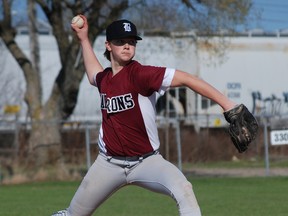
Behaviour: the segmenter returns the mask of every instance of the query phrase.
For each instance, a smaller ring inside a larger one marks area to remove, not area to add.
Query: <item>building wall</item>
[[[199,53],[199,61],[201,77],[212,84],[230,98],[238,103],[245,103],[250,110],[256,115],[260,115],[264,113],[273,115],[280,114],[288,114],[287,97],[285,101],[285,95],[288,91],[287,81],[288,75],[288,37],[237,37],[229,40],[229,45],[224,58],[224,62],[212,65],[206,63],[209,55],[207,50],[202,49]],[[211,107],[209,112],[215,111],[215,107]]]
[[[195,38],[189,34],[187,35],[166,37],[154,36],[143,36],[143,40],[138,43],[135,59],[144,64],[169,67],[180,69],[196,75],[212,84],[222,92],[236,102],[246,104],[250,110],[257,114],[261,114],[264,112],[272,114],[275,113],[288,114],[287,82],[288,74],[288,37],[241,37],[225,38],[227,48],[224,54],[221,58],[211,52],[211,47],[208,48],[201,43],[201,38],[196,39],[199,43],[195,46]],[[4,106],[16,104],[21,106],[20,118],[25,119],[27,108],[23,100],[25,87],[25,81],[21,70],[3,44],[0,43],[0,61],[1,65],[0,69],[1,77],[0,116],[4,115]],[[52,86],[60,68],[60,64],[57,45],[53,36],[49,35],[40,35],[41,63],[43,91],[43,103],[47,100],[50,94]],[[73,114],[70,120],[95,120],[100,118],[100,114],[98,90],[89,84],[86,75],[81,84],[77,105]],[[220,107],[208,101],[208,107],[203,106],[205,100],[199,96],[196,97],[193,91],[187,91],[186,96],[186,104],[181,104],[185,107],[187,115],[202,114],[222,115],[222,111]],[[100,35],[95,42],[94,47],[97,56],[104,67],[109,66],[109,62],[103,57],[105,37]],[[17,41],[25,53],[29,56],[29,40],[28,35],[17,35]],[[209,120],[209,125],[221,125],[225,122],[218,116]],[[253,98],[252,93],[257,93]],[[219,43],[216,41],[214,45]]]

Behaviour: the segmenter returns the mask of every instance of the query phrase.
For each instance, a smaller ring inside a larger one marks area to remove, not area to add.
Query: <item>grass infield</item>
[[[264,177],[242,178],[230,178],[196,177],[194,178],[189,178],[193,185],[195,193],[201,208],[203,216],[287,216],[288,208],[287,202],[288,198],[288,177]],[[55,211],[67,207],[80,182],[46,182],[44,183],[39,183],[15,185],[0,185],[0,216],[48,216]],[[141,188],[134,186],[129,186],[121,189],[106,201],[94,214],[101,216],[153,216],[174,216],[178,215],[176,204],[171,198],[160,194],[153,193]]]

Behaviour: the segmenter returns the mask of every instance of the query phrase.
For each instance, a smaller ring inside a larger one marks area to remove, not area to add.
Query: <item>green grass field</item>
[[[283,216],[288,214],[288,177],[227,178],[196,177],[188,179],[193,183],[195,193],[201,208],[203,216]],[[49,216],[53,212],[67,207],[80,182],[46,182],[44,183],[39,183],[15,185],[0,185],[0,216]],[[138,187],[132,186],[122,188],[109,199],[96,211],[94,215],[105,216],[130,216],[134,215],[141,216],[174,216],[178,215],[177,208],[173,200],[169,197],[153,193]]]

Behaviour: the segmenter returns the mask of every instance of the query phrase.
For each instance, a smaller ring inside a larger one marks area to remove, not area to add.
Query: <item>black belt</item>
[[[127,161],[140,161],[152,155],[160,153],[158,152],[160,151],[156,150],[152,152],[149,152],[149,153],[139,156],[133,156],[129,157],[121,156],[107,156],[110,157],[112,159]]]

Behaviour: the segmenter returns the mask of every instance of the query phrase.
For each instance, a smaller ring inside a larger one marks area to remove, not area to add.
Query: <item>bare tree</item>
[[[36,9],[35,0],[29,0],[27,1],[28,5],[27,12],[28,12],[29,22],[29,32],[30,50],[30,54],[31,62],[33,66],[38,73],[37,72],[38,78],[38,82],[41,82],[40,60],[40,52],[38,35],[37,24],[37,16]],[[40,94],[42,94],[42,90],[40,85]]]
[[[175,15],[175,19],[168,19],[176,8],[165,1],[160,4],[159,1],[147,0],[123,0],[119,1],[113,0],[89,0],[85,1],[77,0],[34,0],[40,6],[47,18],[51,26],[59,48],[59,52],[61,68],[54,83],[49,99],[43,104],[42,101],[41,80],[39,67],[37,63],[39,60],[37,52],[37,46],[33,46],[34,54],[34,60],[25,55],[18,45],[15,40],[15,30],[13,27],[11,19],[11,6],[12,0],[1,0],[0,3],[2,7],[2,16],[0,16],[0,36],[7,47],[12,54],[22,70],[26,80],[25,102],[27,103],[30,118],[32,123],[32,127],[29,142],[29,148],[28,161],[33,165],[37,167],[53,163],[58,163],[61,157],[60,134],[60,126],[59,121],[67,119],[72,113],[77,103],[77,98],[79,87],[85,71],[82,56],[76,65],[75,64],[80,47],[74,34],[72,34],[70,26],[70,20],[73,15],[80,14],[84,14],[88,17],[88,22],[94,26],[89,30],[89,38],[93,44],[98,35],[102,33],[108,23],[122,16],[123,11],[126,11],[125,15],[133,17],[136,20],[135,15],[133,16],[133,11],[137,9],[145,11],[141,15],[138,21],[143,29],[153,28],[152,24],[157,28],[164,30],[172,30],[166,27],[179,26],[175,24],[175,20],[179,20]],[[219,24],[221,15],[219,10],[224,11],[227,9],[227,14],[223,13],[227,18],[231,22],[230,16],[235,16],[234,23],[240,22],[242,18],[246,16],[249,10],[249,3],[241,12],[230,9],[240,6],[235,2],[251,2],[248,0],[235,1],[221,0],[216,2],[227,2],[226,6],[221,4],[217,5],[211,3],[217,1],[185,0],[174,0],[176,4],[186,9],[186,14],[192,19],[194,14],[202,14],[196,9],[203,7],[206,9],[204,14],[211,15],[211,25],[215,27],[214,12],[219,18]],[[29,12],[31,25],[31,34],[35,32],[34,26],[36,21],[34,16],[33,1],[29,0],[30,7],[32,12]],[[154,15],[156,22],[152,22],[148,12],[150,10]],[[191,28],[191,20],[186,19],[187,28]],[[30,38],[36,41],[38,36],[32,34]],[[162,12],[159,16],[160,9],[169,13]],[[132,7],[135,9],[126,10]],[[182,22],[183,29],[185,26]]]

